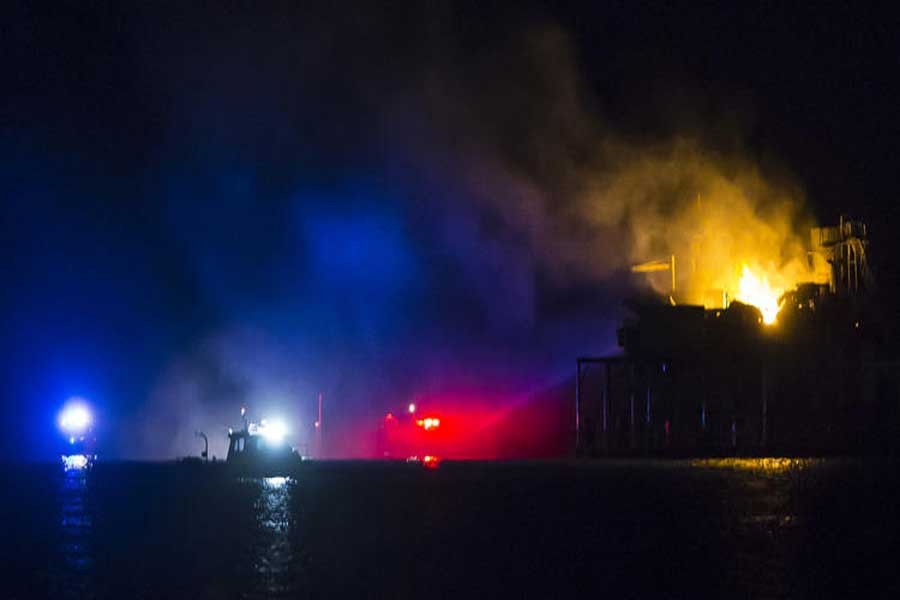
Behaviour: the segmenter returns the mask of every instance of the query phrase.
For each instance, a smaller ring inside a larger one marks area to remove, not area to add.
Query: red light
[[[440,419],[431,417],[428,417],[423,419],[419,419],[416,421],[416,425],[425,429],[426,430],[437,429],[440,425]]]
[[[441,459],[437,457],[432,455],[425,455],[422,460],[422,464],[427,468],[434,469],[438,467],[440,460]]]

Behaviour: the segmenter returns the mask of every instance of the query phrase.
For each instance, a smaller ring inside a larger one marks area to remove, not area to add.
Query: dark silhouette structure
[[[251,476],[262,476],[266,477],[290,475],[301,462],[301,458],[291,446],[283,442],[274,443],[254,430],[253,423],[249,426],[237,431],[229,431],[229,444],[227,458],[227,465],[236,471]]]
[[[837,453],[893,448],[898,432],[898,361],[885,358],[882,329],[873,301],[874,286],[868,265],[866,225],[842,219],[838,226],[811,230],[812,251],[824,257],[831,270],[828,284],[804,283],[783,295],[776,326],[765,326],[759,309],[734,301],[727,308],[710,310],[696,305],[677,305],[658,299],[627,302],[631,315],[617,332],[622,355],[578,358],[576,385],[576,453],[583,456],[626,454]]]

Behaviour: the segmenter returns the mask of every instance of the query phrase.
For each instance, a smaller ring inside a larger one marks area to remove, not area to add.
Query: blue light
[[[81,471],[87,469],[90,465],[91,457],[81,454],[75,454],[73,455],[65,455],[61,456],[64,469],[66,472],[73,471]]]
[[[60,429],[69,437],[70,443],[74,443],[75,437],[81,436],[89,430],[92,424],[93,420],[90,409],[87,404],[83,399],[75,397],[70,399],[64,406],[60,413],[58,421]]]

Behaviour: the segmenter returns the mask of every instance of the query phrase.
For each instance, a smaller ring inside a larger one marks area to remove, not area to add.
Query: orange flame
[[[739,281],[739,287],[736,297],[739,301],[756,307],[761,311],[764,324],[771,325],[775,323],[780,308],[779,299],[784,291],[780,289],[774,289],[770,284],[765,274],[758,276],[752,272],[748,266],[744,263],[741,277]]]

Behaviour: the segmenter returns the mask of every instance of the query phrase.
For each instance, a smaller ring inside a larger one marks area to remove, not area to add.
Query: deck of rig
[[[866,224],[842,219],[836,227],[814,228],[811,232],[811,253],[818,253],[831,268],[827,283],[802,283],[783,295],[777,326],[765,327],[758,309],[735,301],[723,308],[711,309],[696,305],[675,305],[662,299],[626,302],[630,314],[617,332],[621,355],[577,359],[575,414],[577,456],[640,454],[769,454],[783,452],[816,454],[852,452],[896,445],[898,394],[897,360],[884,360],[879,351],[880,324],[873,304],[874,282],[868,265]]]

